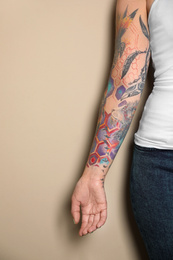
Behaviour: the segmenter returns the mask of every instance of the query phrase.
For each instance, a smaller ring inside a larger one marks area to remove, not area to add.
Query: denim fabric
[[[132,207],[135,219],[144,242],[150,259],[153,260],[173,260],[173,150],[166,150],[154,148],[148,148],[139,146],[135,144],[134,146],[133,159],[130,180],[130,194]]]

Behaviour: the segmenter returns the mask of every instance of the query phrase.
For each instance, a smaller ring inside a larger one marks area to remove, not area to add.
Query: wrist
[[[96,180],[100,181],[100,179],[105,179],[106,175],[106,174],[105,170],[103,173],[103,170],[99,167],[93,166],[89,166],[91,167],[86,166],[83,173],[82,177],[88,180],[93,181],[98,181]]]

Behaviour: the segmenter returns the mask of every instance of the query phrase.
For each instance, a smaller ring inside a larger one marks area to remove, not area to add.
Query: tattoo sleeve
[[[128,5],[123,12],[117,13],[116,19],[116,31],[115,52],[112,66],[107,88],[105,90],[103,99],[101,104],[99,116],[94,139],[92,145],[87,163],[87,167],[100,167],[103,173],[106,173],[121,145],[128,130],[138,104],[144,86],[149,63],[150,54],[149,41],[149,35],[148,28],[142,18],[140,8],[129,11]],[[100,180],[104,182],[104,178]]]

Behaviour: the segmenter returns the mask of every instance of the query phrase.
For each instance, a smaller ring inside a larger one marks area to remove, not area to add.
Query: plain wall
[[[74,226],[70,212],[70,201],[72,192],[77,181],[82,173],[94,133],[100,101],[108,80],[113,57],[115,30],[115,0],[90,0],[86,1],[76,0],[6,0],[0,2],[0,260],[59,260],[63,259],[78,260],[115,260],[147,260],[145,249],[135,224],[131,210],[128,189],[133,137],[136,129],[146,94],[144,94],[141,103],[129,132],[109,172],[105,183],[108,205],[108,218],[106,223],[103,227],[92,234],[82,238],[78,236],[79,225]]]

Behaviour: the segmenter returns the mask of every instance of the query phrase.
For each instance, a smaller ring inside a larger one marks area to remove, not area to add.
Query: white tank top
[[[154,75],[154,86],[152,92],[146,102],[141,120],[140,121],[139,128],[135,135],[134,142],[138,145],[146,147],[153,147],[163,149],[173,149],[173,0],[155,0],[151,7],[150,12],[148,17],[148,21],[150,33],[150,42],[151,54],[153,65],[155,70]]]

